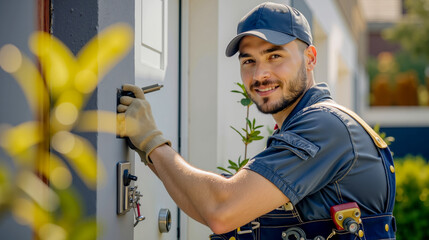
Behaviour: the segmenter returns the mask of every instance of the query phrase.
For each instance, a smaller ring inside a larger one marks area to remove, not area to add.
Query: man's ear
[[[305,54],[306,65],[307,71],[312,71],[314,68],[316,64],[317,60],[317,51],[315,47],[316,46],[311,45],[305,50],[304,54]]]

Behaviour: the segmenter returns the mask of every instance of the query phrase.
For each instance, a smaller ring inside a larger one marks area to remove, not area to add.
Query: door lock
[[[132,201],[130,197],[135,195],[134,190],[136,188],[131,188],[130,183],[131,185],[131,181],[136,181],[137,177],[131,174],[130,175],[131,166],[130,162],[121,162],[117,164],[117,213],[118,215],[122,215],[129,211],[131,206],[130,205],[131,201]]]

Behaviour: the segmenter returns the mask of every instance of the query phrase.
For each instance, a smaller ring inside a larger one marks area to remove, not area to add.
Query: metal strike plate
[[[122,215],[129,211],[130,209],[129,191],[130,185],[126,186],[125,181],[124,174],[131,171],[131,163],[129,162],[121,162],[117,164],[117,213],[118,215]]]

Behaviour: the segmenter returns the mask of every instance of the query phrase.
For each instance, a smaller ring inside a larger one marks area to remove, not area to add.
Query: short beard
[[[308,79],[307,80],[306,70],[304,62],[303,62],[300,70],[296,78],[289,82],[287,87],[289,88],[290,94],[289,98],[284,97],[278,102],[270,108],[263,109],[263,105],[267,103],[269,99],[267,98],[263,98],[263,103],[259,104],[251,97],[252,100],[255,104],[260,112],[267,114],[275,114],[289,107],[295,103],[304,93],[306,91]],[[264,83],[261,84],[264,85]]]

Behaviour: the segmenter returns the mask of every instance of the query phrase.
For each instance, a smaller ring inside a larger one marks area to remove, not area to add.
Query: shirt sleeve
[[[261,175],[271,182],[283,192],[290,200],[294,205],[306,196],[318,191],[331,182],[335,181],[343,177],[350,168],[354,161],[354,155],[350,135],[344,121],[341,116],[326,108],[315,108],[307,111],[294,117],[285,129],[270,137],[267,143],[267,148],[262,152],[251,159],[245,168],[253,171]]]

